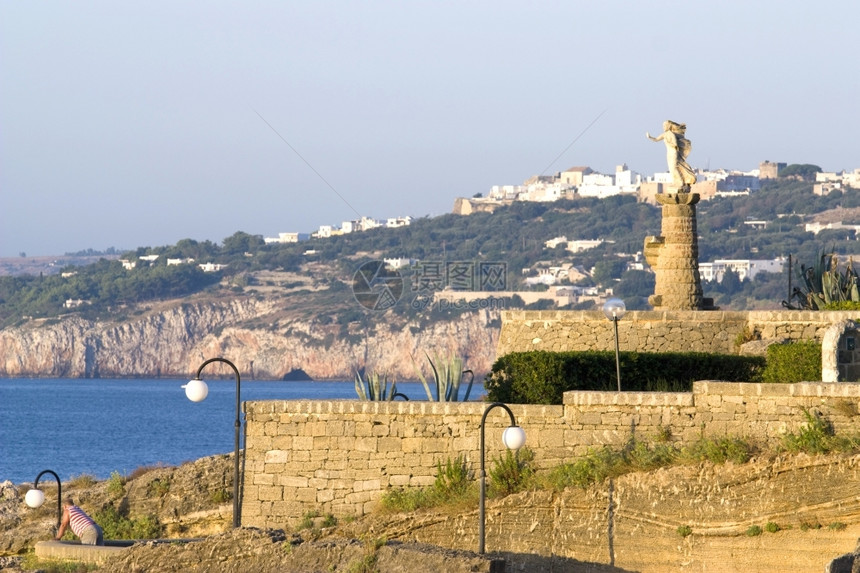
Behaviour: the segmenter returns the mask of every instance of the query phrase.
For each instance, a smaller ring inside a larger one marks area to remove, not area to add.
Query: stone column
[[[645,239],[645,256],[648,263],[655,271],[656,281],[654,294],[649,299],[649,303],[657,310],[698,310],[703,308],[703,299],[698,264],[698,253],[696,212],[695,205],[699,200],[698,193],[679,192],[675,193],[658,194],[654,197],[662,206],[661,236],[657,237],[650,236]]]

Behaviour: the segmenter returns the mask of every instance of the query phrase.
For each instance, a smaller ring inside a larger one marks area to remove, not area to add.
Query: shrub
[[[472,485],[472,476],[467,466],[466,461],[464,456],[460,455],[454,460],[448,458],[443,466],[440,460],[437,464],[437,475],[434,484],[434,493],[441,499],[456,497],[463,495]]]
[[[822,355],[821,344],[814,341],[800,341],[787,344],[777,344],[769,346],[767,350],[767,363],[762,375],[762,381],[773,383],[793,383],[805,381],[818,381],[822,378],[821,365]]]
[[[132,519],[114,507],[110,505],[93,515],[94,520],[103,528],[105,539],[152,539],[159,538],[163,532],[163,527],[156,516],[147,515]]]
[[[126,481],[130,481],[138,478],[154,470],[169,467],[167,464],[159,463],[158,464],[141,466],[135,469],[127,476]]]
[[[692,529],[689,525],[680,525],[676,530],[676,531],[680,536],[685,538],[692,534],[693,530]]]
[[[774,522],[768,522],[765,526],[765,531],[766,531],[770,533],[775,533],[781,530],[780,526]]]
[[[790,452],[803,452],[811,454],[821,454],[836,451],[850,451],[856,448],[858,444],[856,438],[848,438],[835,435],[832,425],[821,416],[804,409],[805,422],[801,426],[797,433],[791,432],[784,436],[782,442],[782,448]]]
[[[620,464],[620,452],[616,452],[606,446],[599,449],[591,449],[586,455],[571,463],[558,466],[551,471],[548,478],[550,486],[559,491],[571,485],[585,489],[593,484],[602,482],[606,479],[621,474],[616,470]]]
[[[312,529],[314,526],[314,519],[320,516],[319,511],[312,510],[305,513],[302,518],[297,525],[296,530],[299,531],[308,529]]]
[[[455,460],[448,458],[443,465],[441,461],[437,463],[437,474],[433,486],[422,488],[401,488],[391,489],[384,493],[381,499],[382,506],[391,511],[397,511],[410,512],[422,508],[448,504],[455,504],[469,497],[474,491],[474,483],[472,474],[468,469],[465,458],[459,455]]]
[[[81,474],[81,475],[73,477],[69,480],[67,487],[76,489],[79,488],[87,488],[91,487],[97,483],[96,477],[88,474]]]
[[[158,478],[150,482],[147,488],[148,494],[152,496],[158,497],[162,497],[168,493],[170,489],[170,478]]]
[[[125,491],[124,487],[125,481],[118,471],[113,471],[110,476],[107,483],[106,492],[114,499],[118,498],[124,495]]]
[[[511,353],[497,359],[485,380],[488,400],[510,403],[545,404],[562,404],[563,392],[574,390],[595,390],[612,391],[616,389],[615,353],[601,351],[565,352],[531,351]],[[765,364],[763,357],[724,355],[704,353],[648,353],[624,352],[620,354],[623,389],[637,391],[690,391],[694,380],[758,381]]]
[[[423,488],[397,488],[386,491],[380,500],[382,507],[390,511],[411,512],[424,507],[430,507],[435,505],[435,500],[428,490]]]
[[[692,462],[709,461],[716,464],[724,463],[729,461],[740,464],[749,461],[754,451],[753,446],[741,438],[724,437],[718,439],[702,438],[692,444],[681,449],[679,458],[683,462]]]
[[[326,528],[330,527],[334,527],[338,522],[337,518],[333,514],[329,513],[330,514],[326,514],[321,524],[322,527]]]
[[[675,463],[693,463],[707,460],[717,464],[729,461],[740,463],[748,461],[753,454],[753,447],[740,438],[725,438],[718,440],[703,438],[696,443],[679,450],[670,444],[661,442],[651,445],[631,439],[623,449],[615,450],[607,446],[597,449],[592,449],[584,456],[571,463],[559,466],[550,471],[546,479],[548,487],[558,490],[573,486],[585,489],[596,483],[634,471],[646,471],[669,466]]]
[[[216,504],[220,504],[232,500],[233,496],[232,492],[226,489],[222,488],[221,489],[215,490],[210,493],[210,501]]]
[[[753,537],[761,535],[763,530],[760,526],[756,525],[751,525],[746,531],[746,535],[750,537]]]
[[[489,485],[491,496],[506,496],[522,490],[529,486],[534,475],[534,469],[532,465],[534,458],[534,452],[525,446],[517,451],[506,450],[505,454],[495,459],[495,463],[489,472]]]

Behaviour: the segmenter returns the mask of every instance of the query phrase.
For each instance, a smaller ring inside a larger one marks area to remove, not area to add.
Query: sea
[[[16,484],[31,483],[42,470],[52,470],[64,481],[84,474],[106,480],[114,471],[123,476],[142,466],[175,465],[212,455],[233,452],[236,390],[235,380],[207,380],[210,395],[203,401],[195,404],[187,399],[182,386],[188,380],[142,379],[10,379],[0,379],[0,482],[9,480]],[[240,401],[318,399],[358,400],[353,381],[243,381],[240,388]],[[423,385],[418,382],[399,382],[396,389],[412,400],[427,400]],[[477,381],[470,394],[471,401],[478,399],[485,393]]]

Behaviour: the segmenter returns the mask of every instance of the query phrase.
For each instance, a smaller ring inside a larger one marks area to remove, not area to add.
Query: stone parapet
[[[732,354],[737,353],[737,341],[746,337],[758,338],[766,340],[822,340],[828,326],[857,317],[858,312],[767,311],[631,311],[618,321],[619,345],[621,351],[656,352],[682,352],[691,351]],[[614,333],[612,325],[600,311],[512,311],[502,311],[502,326],[498,347],[498,355],[535,350],[560,351],[614,350]]]

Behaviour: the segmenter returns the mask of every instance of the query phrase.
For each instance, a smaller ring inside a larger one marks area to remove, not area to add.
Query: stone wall
[[[823,340],[825,330],[832,324],[858,317],[856,312],[767,311],[730,312],[723,311],[633,311],[626,314],[618,323],[620,351],[659,352],[691,351],[733,354],[737,352],[737,339],[745,336],[769,340]],[[501,332],[498,347],[498,356],[512,352],[536,350],[558,351],[577,350],[614,350],[614,334],[612,323],[599,311],[503,311]]]
[[[293,525],[310,510],[342,517],[363,514],[372,509],[384,491],[391,487],[431,485],[435,479],[437,463],[463,455],[476,473],[479,467],[479,425],[487,403],[319,401],[262,401],[245,403],[246,435],[242,525],[279,528]],[[832,384],[814,383],[778,385],[710,382],[695,382],[692,393],[566,392],[563,406],[510,405],[518,423],[526,430],[528,447],[534,451],[538,467],[549,468],[569,460],[595,446],[624,444],[631,436],[648,437],[666,430],[678,445],[706,436],[741,436],[774,443],[787,431],[794,431],[805,421],[802,408],[813,408],[833,423],[836,431],[860,431],[860,416],[856,416],[860,384]],[[486,432],[487,464],[502,453],[501,434],[510,421],[502,409],[496,409],[488,416]]]

